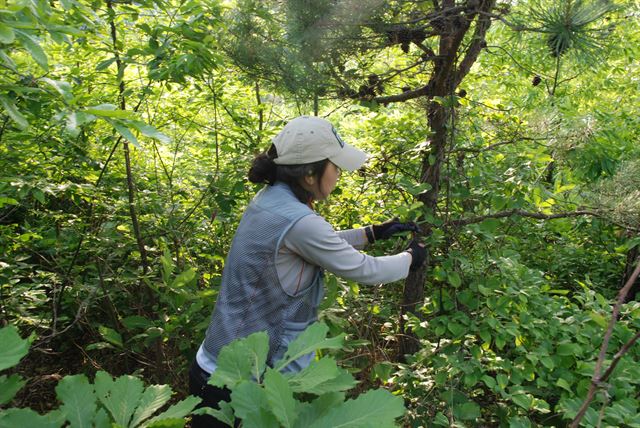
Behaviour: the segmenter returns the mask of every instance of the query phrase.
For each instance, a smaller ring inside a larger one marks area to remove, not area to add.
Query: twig
[[[577,428],[587,411],[598,389],[611,373],[621,358],[638,339],[640,336],[640,331],[616,353],[613,361],[603,376],[600,375],[612,334],[616,323],[618,319],[621,307],[629,291],[640,274],[640,260],[634,271],[618,294],[616,303],[613,309],[611,319],[609,323],[608,328],[604,336],[603,341],[596,364],[593,377],[586,397],[577,414],[570,424],[570,428]]]
[[[494,218],[502,218],[509,217],[514,215],[531,218],[546,220],[584,216],[584,215],[589,216],[599,217],[603,214],[597,212],[585,210],[552,214],[547,214],[539,212],[530,212],[519,209],[513,209],[495,213],[463,219],[452,220],[446,223],[449,225],[458,226],[462,226],[481,222],[487,219]]]

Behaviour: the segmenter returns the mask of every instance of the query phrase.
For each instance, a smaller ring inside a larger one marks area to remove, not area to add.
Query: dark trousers
[[[194,360],[189,372],[189,388],[190,394],[202,398],[202,402],[196,408],[209,407],[219,409],[219,401],[230,401],[230,391],[226,388],[220,388],[207,384],[210,374],[205,371]],[[229,427],[226,424],[209,415],[192,415],[191,428],[218,428]]]

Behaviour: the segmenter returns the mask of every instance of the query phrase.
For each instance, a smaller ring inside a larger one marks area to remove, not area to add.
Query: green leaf
[[[289,386],[284,376],[278,371],[271,369],[267,369],[264,378],[264,385],[267,397],[271,410],[281,424],[286,428],[291,428],[295,422],[296,418],[295,407],[295,401],[293,397],[293,392]]]
[[[295,425],[295,428],[306,428],[323,416],[330,410],[335,407],[341,405],[344,401],[345,396],[344,392],[331,392],[320,396],[310,403],[300,402],[299,401],[297,410],[298,414]]]
[[[606,329],[608,325],[607,321],[604,316],[592,310],[589,314],[590,318],[595,322],[601,327]]]
[[[8,44],[12,43],[15,39],[15,34],[12,28],[1,22],[0,23],[0,43]]]
[[[365,393],[359,396],[354,400],[349,400],[340,405],[333,408],[325,415],[313,423],[309,428],[326,428],[324,427],[342,428],[373,427],[380,428],[395,427],[395,419],[403,415],[405,411],[404,406],[404,402],[402,398],[394,395],[383,389],[377,389]]]
[[[470,401],[459,405],[454,405],[453,409],[453,413],[456,418],[464,420],[475,420],[481,416],[480,406],[477,403]]]
[[[133,134],[127,127],[115,122],[111,122],[113,126],[119,134],[135,146],[140,149],[142,148],[139,144],[137,139]]]
[[[217,359],[217,368],[213,373],[209,380],[209,384],[220,387],[227,387],[232,389],[239,383],[252,378],[259,379],[264,371],[269,348],[269,339],[267,333],[263,332],[252,333],[249,337],[236,340],[221,349]]]
[[[116,58],[114,57],[111,58],[106,60],[104,60],[97,64],[95,70],[97,71],[101,71],[107,68],[113,63],[116,61]]]
[[[55,389],[58,399],[63,403],[60,409],[66,418],[70,423],[71,428],[93,428],[93,417],[97,408],[95,395],[93,386],[89,382],[85,375],[72,375],[70,376],[65,376],[58,384]]]
[[[233,413],[233,409],[230,403],[222,400],[219,404],[220,408],[219,410],[208,407],[203,407],[191,412],[195,415],[209,415],[214,417],[220,421],[227,424],[231,427],[233,427],[235,423],[235,418]]]
[[[329,328],[323,323],[314,323],[307,328],[304,332],[293,341],[289,345],[288,349],[282,360],[276,363],[274,368],[279,371],[293,361],[318,349],[338,349],[342,348],[344,341],[344,334],[331,338],[325,338]]]
[[[5,375],[0,376],[0,405],[3,405],[7,403],[12,400],[16,393],[23,387],[26,382],[17,374],[14,374],[9,377]]]
[[[119,110],[115,105],[111,104],[102,104],[94,106],[85,109],[83,112],[91,114],[97,116],[105,118],[126,119],[131,119],[135,118],[135,113],[131,111],[125,110]]]
[[[0,371],[17,365],[22,358],[28,353],[30,342],[31,341],[21,338],[15,326],[10,325],[6,327],[0,328],[0,342],[2,345],[0,348]]]
[[[329,380],[334,379],[340,375],[340,371],[334,359],[330,357],[323,357],[322,359],[312,361],[309,366],[289,378],[289,384],[294,392],[300,392],[317,393],[315,389],[317,386]]]
[[[132,315],[121,320],[122,324],[128,329],[142,328],[144,329],[155,326],[152,321],[144,317],[136,315]]]
[[[190,283],[195,279],[196,275],[196,270],[192,268],[189,268],[177,275],[175,279],[172,281],[171,286],[173,288],[177,288],[181,287]]]
[[[11,119],[15,122],[18,127],[23,130],[27,128],[29,124],[25,117],[19,112],[15,105],[13,101],[8,98],[4,96],[0,96],[0,102],[7,113]]]
[[[45,82],[52,86],[63,98],[67,103],[71,102],[73,99],[72,89],[70,84],[66,82],[62,81],[58,81],[45,77],[40,79],[40,80]]]
[[[142,395],[144,387],[142,380],[132,376],[123,376],[119,377],[114,381],[110,375],[100,370],[96,375],[95,382],[95,388],[96,394],[104,406],[112,416],[115,422],[124,427],[128,427],[133,414]]]
[[[570,343],[564,342],[566,343],[560,343],[557,348],[557,354],[561,356],[575,356],[579,354],[580,354],[581,350],[580,346],[574,343]]]
[[[61,427],[64,421],[59,412],[51,412],[45,415],[41,415],[31,409],[25,408],[11,408],[9,409],[0,411],[0,428],[16,428],[20,427],[41,428],[57,428]]]
[[[171,388],[167,385],[151,385],[145,389],[141,397],[130,424],[131,427],[136,427],[143,421],[152,416],[154,412],[161,408],[162,406],[168,402],[172,394]]]
[[[20,30],[15,30],[17,36],[22,45],[29,53],[37,64],[45,71],[49,71],[48,66],[48,60],[46,55],[44,51],[36,39],[30,35]]]
[[[568,392],[572,394],[573,392],[571,388],[571,385],[565,379],[561,378],[559,378],[555,384]]]
[[[188,397],[172,406],[164,412],[157,416],[151,419],[147,422],[142,425],[143,427],[147,427],[157,421],[161,421],[167,419],[181,419],[190,414],[197,405],[202,401],[201,398],[193,396],[188,396]]]
[[[263,389],[253,381],[245,380],[238,384],[237,387],[232,390],[231,397],[231,405],[233,408],[236,416],[244,420],[246,418],[252,413],[261,408],[268,409],[269,405],[265,390]]]
[[[456,272],[452,272],[448,272],[447,277],[450,284],[455,288],[456,288],[460,287],[462,283],[460,275]]]
[[[252,412],[242,419],[242,427],[247,428],[280,428],[280,424],[272,413],[267,410],[263,408],[259,408]]]
[[[510,397],[513,402],[519,406],[526,410],[529,410],[532,404],[532,397],[527,394],[515,394]]]
[[[104,339],[110,343],[119,347],[123,347],[123,341],[122,337],[119,333],[112,329],[108,327],[100,325],[98,330],[101,335]]]
[[[137,130],[142,134],[148,137],[156,139],[164,143],[168,143],[171,142],[171,138],[166,135],[158,130],[154,127],[143,122],[137,121],[130,121],[130,125]]]

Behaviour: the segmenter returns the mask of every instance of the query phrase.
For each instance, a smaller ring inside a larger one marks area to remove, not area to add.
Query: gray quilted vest
[[[271,366],[283,356],[289,342],[296,338],[306,327],[317,319],[317,310],[324,293],[321,269],[317,267],[312,283],[298,291],[296,295],[289,295],[282,288],[276,270],[275,261],[283,236],[301,218],[315,213],[309,207],[298,200],[287,185],[278,182],[261,190],[250,203],[241,219],[224,266],[220,293],[207,330],[203,349],[214,362],[220,349],[235,339],[245,337],[255,332],[266,331],[270,337],[268,362]],[[292,362],[284,371],[299,371],[308,365],[313,357],[312,353]]]

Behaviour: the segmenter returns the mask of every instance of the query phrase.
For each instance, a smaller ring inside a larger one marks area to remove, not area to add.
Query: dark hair
[[[313,197],[312,193],[304,189],[300,184],[300,179],[306,176],[315,176],[319,183],[328,164],[328,159],[306,164],[296,165],[277,165],[273,160],[278,157],[276,149],[273,144],[267,152],[262,153],[255,157],[248,174],[248,180],[255,184],[264,183],[272,185],[277,181],[283,182],[289,186],[295,195],[302,203],[306,203]]]

